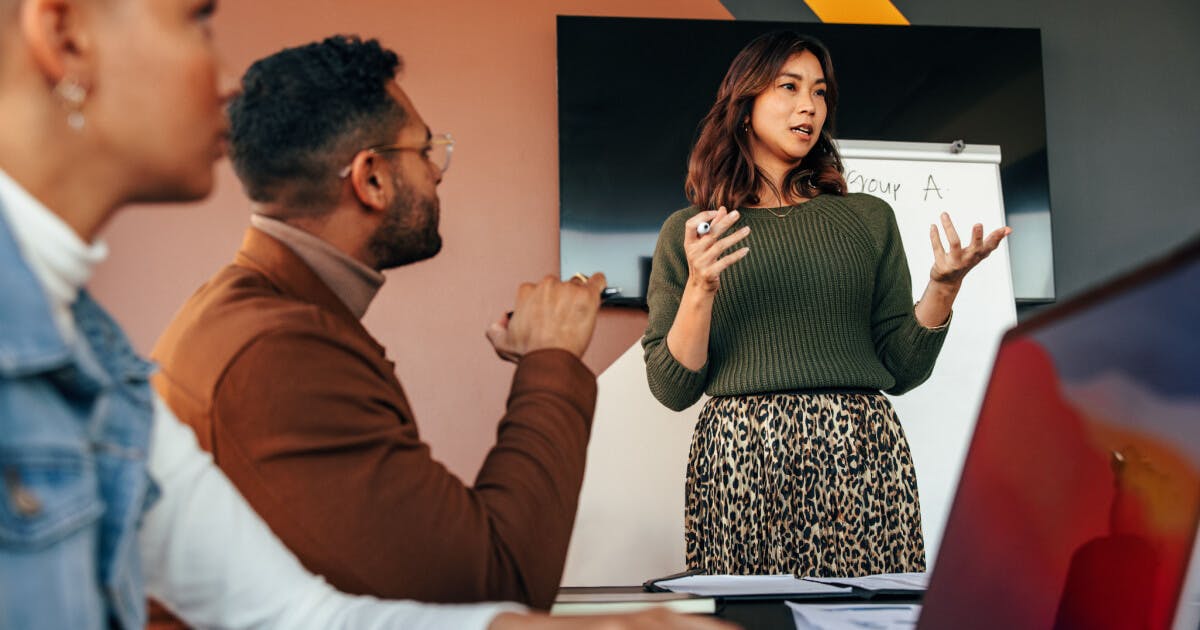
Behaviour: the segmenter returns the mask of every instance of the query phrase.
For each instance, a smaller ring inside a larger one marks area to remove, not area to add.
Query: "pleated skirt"
[[[888,398],[877,392],[803,392],[714,397],[703,408],[691,442],[686,482],[685,542],[687,567],[713,574],[767,574],[790,573],[799,576],[848,576],[925,570],[925,558],[916,476],[908,443]]]

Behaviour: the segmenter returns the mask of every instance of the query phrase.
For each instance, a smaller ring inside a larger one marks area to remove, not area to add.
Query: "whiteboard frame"
[[[956,151],[953,144],[859,140],[834,140],[839,152],[844,159],[889,159],[911,161],[972,162],[1001,164],[1001,148],[997,145],[965,144],[961,151]]]

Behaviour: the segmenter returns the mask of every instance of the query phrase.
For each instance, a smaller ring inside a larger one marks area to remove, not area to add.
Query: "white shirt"
[[[5,216],[23,257],[41,284],[51,306],[55,322],[68,345],[75,340],[75,329],[70,308],[76,299],[80,288],[86,284],[93,268],[107,257],[107,246],[100,240],[89,246],[64,222],[0,169],[0,210]]]
[[[394,602],[345,595],[307,571],[269,529],[196,442],[195,436],[156,395],[148,468],[163,494],[145,516],[138,535],[147,592],[191,625],[209,628],[430,628],[485,628],[499,612],[525,610],[516,604],[433,605],[406,601]],[[11,228],[22,255],[45,290],[59,328],[69,344],[77,339],[70,307],[107,251],[103,243],[88,245],[68,226],[0,169],[0,209]]]

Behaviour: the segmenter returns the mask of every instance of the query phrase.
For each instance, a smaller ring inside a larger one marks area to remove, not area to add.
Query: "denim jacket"
[[[139,521],[159,492],[145,469],[153,415],[149,379],[153,366],[137,356],[115,322],[83,291],[72,307],[79,341],[68,344],[56,326],[42,286],[21,255],[10,229],[0,212],[0,629],[143,628],[146,620],[145,598],[137,536]]]

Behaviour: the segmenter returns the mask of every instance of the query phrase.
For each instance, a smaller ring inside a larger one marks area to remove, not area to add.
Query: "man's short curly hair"
[[[231,128],[231,160],[248,196],[254,201],[275,203],[284,208],[289,216],[323,215],[335,205],[340,184],[336,173],[363,147],[393,142],[407,115],[386,88],[403,66],[400,57],[373,39],[364,41],[355,36],[338,35],[319,42],[283,50],[252,64],[242,79],[242,90],[228,106]]]

